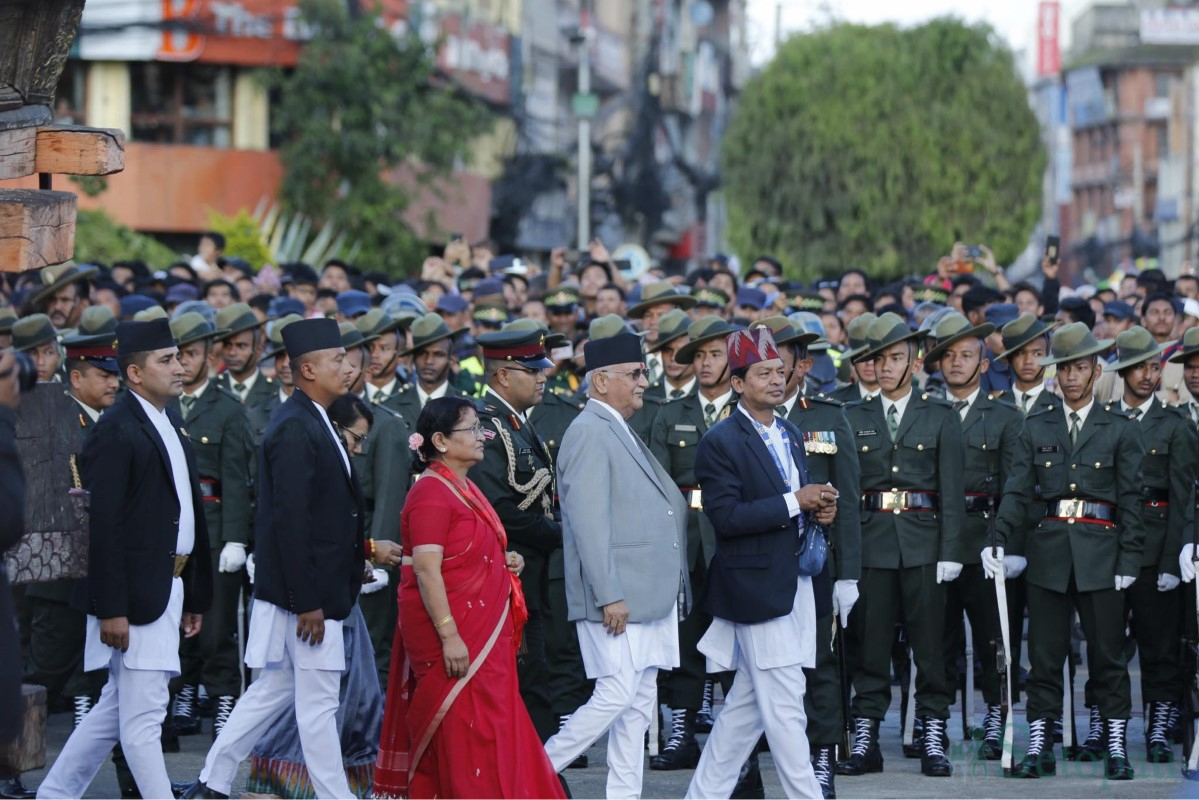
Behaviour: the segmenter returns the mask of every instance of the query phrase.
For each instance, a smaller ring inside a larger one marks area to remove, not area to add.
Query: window
[[[232,79],[229,68],[197,64],[178,64],[159,62],[136,62],[130,64],[132,103],[132,136],[133,140],[226,148],[231,147]]]
[[[1160,98],[1169,98],[1174,79],[1173,75],[1166,73],[1157,73],[1155,76],[1155,97]]]
[[[53,113],[53,123],[59,125],[84,125],[86,118],[86,67],[83,61],[70,59],[66,63],[57,85]]]
[[[1162,124],[1157,126],[1157,155],[1158,159],[1167,157],[1170,152],[1168,130],[1168,125]]]

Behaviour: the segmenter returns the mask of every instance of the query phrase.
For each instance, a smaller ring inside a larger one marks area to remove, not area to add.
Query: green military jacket
[[[963,562],[960,533],[965,523],[963,451],[960,419],[949,404],[913,388],[893,442],[888,430],[881,395],[845,405],[844,409],[854,436],[859,460],[861,492],[917,491],[937,493],[937,509],[928,511],[862,511],[862,567],[892,569],[933,564],[939,561]]]
[[[365,526],[370,538],[401,542],[401,514],[411,482],[412,464],[412,452],[408,446],[409,425],[399,413],[383,405],[371,403],[370,408],[374,418],[368,435],[359,453],[353,456],[354,467],[362,488],[366,509]]]
[[[1005,486],[996,528],[997,543],[1011,554],[1025,555],[1029,563],[1025,575],[1028,583],[1056,592],[1067,592],[1072,574],[1079,592],[1112,588],[1115,575],[1136,576],[1140,574],[1145,536],[1141,510],[1141,465],[1144,454],[1140,428],[1095,399],[1075,443],[1071,443],[1065,405],[1057,400],[1026,416],[1017,457]],[[1046,519],[1046,504],[1070,498],[1086,498],[1116,505],[1116,524],[1112,525],[1090,522]],[[1027,524],[1028,509],[1034,509],[1042,518],[1032,527]]]
[[[1178,555],[1185,541],[1191,541],[1194,534],[1194,489],[1199,460],[1199,446],[1190,417],[1182,410],[1164,405],[1155,396],[1142,420],[1132,420],[1134,425],[1140,425],[1139,437],[1145,451],[1141,466],[1144,495],[1141,510],[1145,534],[1141,564],[1142,568],[1153,568],[1157,574],[1179,575]],[[1123,411],[1122,405],[1113,403],[1111,408]]]
[[[417,422],[422,408],[416,383],[405,383],[383,402],[384,406],[398,413],[405,422],[409,433],[415,431]],[[448,382],[447,389],[445,396],[472,399],[470,393],[457,388],[452,382]]]
[[[809,477],[812,482],[832,485],[840,494],[835,522],[831,528],[830,577],[834,580],[859,580],[861,571],[861,538],[860,469],[848,420],[839,403],[821,394],[813,397],[798,396],[787,417],[802,433]]]
[[[658,409],[651,428],[648,445],[653,454],[670,475],[688,503],[687,557],[688,569],[694,571],[702,554],[705,567],[715,553],[715,532],[710,520],[702,512],[702,492],[694,473],[695,460],[700,439],[708,430],[702,409],[702,400],[697,392],[680,399],[667,402]],[[723,411],[730,411],[735,403],[730,400]]]
[[[244,403],[252,432],[255,447],[261,444],[271,413],[281,404],[280,393],[280,384],[273,378],[259,372],[258,376],[246,397]],[[237,402],[238,398],[231,388],[232,376],[226,371],[212,379],[212,382],[223,389]]]
[[[520,420],[503,400],[489,391],[477,404],[479,419],[487,437],[483,460],[470,469],[469,476],[491,503],[508,535],[509,547],[524,556],[525,566],[521,579],[529,609],[539,611],[545,600],[548,561],[552,553],[563,546],[561,524],[555,517],[554,501],[556,490],[554,467],[548,448],[530,424]]]
[[[851,382],[842,386],[827,394],[828,399],[843,405],[848,403],[861,401],[863,399],[861,395],[860,388],[857,382]]]
[[[981,390],[961,424],[964,449],[964,490],[972,503],[983,503],[988,496],[994,499],[992,510],[972,510],[967,512],[966,521],[961,533],[961,561],[965,564],[979,564],[982,549],[991,545],[991,521],[998,511],[1004,486],[1012,471],[1020,446],[1020,435],[1024,419],[1022,414],[1014,407],[1002,401],[1002,393],[987,394]]]
[[[547,446],[553,463],[557,464],[558,452],[565,431],[585,406],[585,402],[570,394],[547,391],[543,393],[542,402],[529,410],[526,415],[535,427],[538,435]]]
[[[247,411],[234,395],[214,381],[210,381],[184,420],[183,424],[195,451],[196,459],[211,547],[216,550],[228,542],[250,545],[253,523],[253,480],[256,473],[256,454],[254,437]],[[170,402],[176,412],[183,416],[179,398]],[[257,383],[263,384],[263,375]]]

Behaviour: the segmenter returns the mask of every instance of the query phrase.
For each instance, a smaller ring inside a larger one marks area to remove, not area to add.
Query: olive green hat
[[[818,293],[814,292],[797,291],[787,293],[787,303],[790,308],[797,311],[801,310],[819,312],[823,310],[826,303],[826,298]]]
[[[365,337],[362,332],[354,322],[346,321],[339,324],[339,328],[342,341],[342,345],[347,351],[353,348],[367,346],[378,337],[376,336]]]
[[[541,300],[550,313],[559,313],[550,309],[564,309],[566,314],[573,310],[579,304],[580,296],[578,289],[571,285],[562,285],[544,294]]]
[[[223,340],[244,332],[257,328],[262,324],[249,305],[242,303],[233,303],[218,311],[215,324],[217,328],[224,331],[217,340]]]
[[[52,296],[60,289],[71,283],[90,278],[99,272],[98,268],[90,265],[84,266],[77,265],[73,262],[66,263],[47,267],[41,270],[40,277],[43,285],[30,299],[31,305],[36,305]]]
[[[544,343],[547,352],[559,347],[565,346],[570,341],[563,333],[551,332],[546,324],[527,318],[519,318],[503,326],[502,330],[506,332],[513,331],[539,331],[545,334]]]
[[[133,321],[140,322],[146,322],[158,319],[169,319],[169,316],[163,307],[158,305],[153,305],[135,313],[133,317]]]
[[[704,344],[718,340],[723,343],[730,334],[741,330],[745,330],[745,326],[732,324],[717,316],[707,316],[693,323],[688,329],[687,334],[690,341],[676,352],[674,356],[675,362],[679,364],[693,364],[695,352]]]
[[[1005,360],[1031,342],[1039,338],[1050,336],[1059,323],[1047,324],[1031,313],[1025,313],[1001,328],[1001,333],[1005,350],[996,356],[995,360]]]
[[[936,361],[943,355],[948,347],[957,342],[969,339],[975,339],[982,340],[994,332],[995,326],[991,323],[987,323],[977,326],[971,326],[970,322],[961,314],[954,312],[940,320],[930,333],[937,341],[937,345],[924,356],[928,360]]]
[[[1103,353],[1110,349],[1113,343],[1111,339],[1096,340],[1090,328],[1084,322],[1075,322],[1061,328],[1054,333],[1051,342],[1049,355],[1038,362],[1040,366],[1049,366]]]
[[[298,314],[292,313],[268,323],[267,328],[268,347],[261,357],[263,360],[276,357],[282,352],[287,352],[282,336],[283,329],[287,326],[304,318]]]
[[[1115,340],[1116,348],[1116,360],[1104,365],[1104,372],[1115,372],[1159,356],[1173,345],[1173,341],[1159,345],[1149,331],[1140,325],[1136,325],[1118,335]]]
[[[770,329],[776,345],[794,344],[802,346],[810,345],[821,338],[819,333],[797,329],[788,317],[779,315],[768,317],[753,323],[750,328],[765,327]]]
[[[452,331],[446,324],[443,317],[435,312],[430,312],[415,320],[410,328],[414,345],[411,348],[400,353],[401,356],[409,355],[430,344],[443,340],[450,339],[467,331],[468,327],[462,327]]]
[[[920,332],[911,330],[903,318],[892,312],[886,312],[871,323],[867,333],[867,343],[863,351],[853,358],[853,363],[858,363],[869,360],[887,348],[897,343],[913,340],[921,336]]]
[[[659,352],[665,345],[686,335],[691,322],[689,315],[682,308],[673,308],[658,320],[658,339],[653,345],[646,348],[648,353]]]
[[[77,331],[77,336],[91,336],[103,334],[115,334],[118,321],[111,309],[107,306],[101,305],[87,307],[82,313]]]
[[[1185,332],[1181,342],[1182,346],[1180,350],[1171,356],[1168,360],[1171,363],[1184,363],[1193,355],[1199,353],[1199,327],[1192,327]],[[3,331],[2,326],[0,326],[0,331]]]
[[[868,333],[870,325],[878,318],[873,312],[865,312],[852,319],[846,328],[849,349],[842,354],[842,358],[851,360],[865,351],[868,343]]]
[[[668,281],[662,281],[645,285],[642,289],[640,301],[629,310],[627,316],[631,319],[640,319],[651,306],[667,303],[683,309],[688,309],[696,305],[696,299],[689,295],[679,294],[674,284]]]
[[[40,313],[20,318],[14,324],[12,328],[12,347],[18,351],[25,351],[34,349],[47,343],[56,342],[56,332],[48,316]]]
[[[210,322],[201,314],[197,312],[186,312],[170,322],[171,333],[175,340],[177,346],[182,347],[187,344],[206,339],[212,339],[225,333]]]
[[[358,318],[355,324],[365,338],[378,338],[385,334],[390,332],[403,330],[414,318],[398,319],[391,317],[381,308],[375,307]]]
[[[11,333],[14,324],[18,318],[15,312],[10,308],[0,308],[0,333]]]
[[[608,314],[594,319],[589,323],[588,334],[588,339],[606,339],[621,333],[630,332],[630,328],[624,319],[615,314]]]

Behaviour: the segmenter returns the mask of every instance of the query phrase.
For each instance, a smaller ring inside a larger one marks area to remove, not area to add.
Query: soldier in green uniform
[[[293,313],[267,323],[267,344],[261,361],[274,360],[275,383],[278,388],[277,397],[272,401],[265,403],[262,408],[268,418],[273,411],[290,397],[295,387],[294,380],[290,367],[290,361],[282,339],[282,331],[286,326],[302,319],[300,315]]]
[[[518,671],[521,693],[532,720],[543,742],[558,731],[559,724],[552,712],[548,688],[545,643],[547,604],[547,564],[551,554],[562,547],[561,522],[554,517],[555,477],[549,451],[526,416],[528,411],[542,401],[546,382],[544,371],[552,366],[545,349],[545,334],[538,330],[530,331],[516,330],[480,335],[479,342],[483,350],[488,389],[479,402],[479,417],[487,438],[483,460],[471,468],[469,476],[489,499],[508,534],[510,546],[525,558],[525,568],[520,577],[529,611],[524,637],[527,652],[518,655]]]
[[[213,339],[225,334],[197,312],[185,312],[170,324],[183,370],[183,394],[173,404],[183,419],[195,451],[212,558],[213,602],[199,636],[181,641],[181,688],[176,699],[175,716],[180,733],[197,731],[200,723],[195,705],[201,683],[214,703],[213,740],[226,722],[241,692],[242,678],[238,631],[239,606],[252,530],[252,480],[255,458],[253,436],[246,410],[234,395],[209,378],[208,358]]]
[[[1114,409],[1097,403],[1092,390],[1101,370],[1097,358],[1111,346],[1111,340],[1097,341],[1084,323],[1074,323],[1057,330],[1042,366],[1056,365],[1064,403],[1051,402],[1027,415],[1016,460],[1005,488],[996,527],[997,554],[987,547],[981,556],[988,575],[1004,568],[1004,556],[1026,557],[1029,614],[1028,647],[1031,669],[1026,685],[1029,738],[1027,751],[1015,774],[1023,778],[1056,773],[1051,725],[1062,713],[1063,669],[1070,645],[1070,623],[1076,606],[1088,644],[1090,673],[1105,732],[1108,778],[1130,780],[1134,774],[1126,754],[1126,727],[1131,705],[1130,681],[1124,648],[1125,592],[1141,573],[1144,543],[1140,470],[1144,454],[1140,429]],[[1029,507],[1040,506],[1043,519],[1031,531],[1027,521]]]
[[[659,381],[650,384],[643,397],[644,401],[660,404],[686,397],[695,393],[698,387],[693,364],[681,364],[674,359],[674,354],[688,342],[687,333],[691,320],[685,311],[675,308],[659,319],[657,343],[646,345],[647,357],[651,355],[659,357],[662,363],[663,375]]]
[[[397,370],[406,340],[405,332],[416,317],[405,314],[401,317],[393,317],[380,308],[374,308],[358,319],[358,328],[365,333],[370,330],[376,338],[370,344],[370,348],[365,399],[371,404],[382,405],[396,396],[403,384],[397,376]]]
[[[838,765],[838,775],[856,775],[883,770],[883,760],[878,745],[878,728],[891,702],[891,647],[896,621],[904,621],[916,668],[916,712],[923,720],[921,773],[935,777],[951,776],[952,767],[944,752],[945,731],[953,690],[946,678],[943,657],[945,584],[957,578],[963,566],[959,535],[965,524],[963,452],[960,419],[949,404],[912,388],[911,375],[918,365],[913,339],[917,336],[896,313],[884,313],[869,327],[868,349],[854,360],[873,360],[881,395],[844,406],[858,451],[861,476],[862,572],[857,613],[850,619],[853,640],[860,643],[851,711],[855,729],[850,758]]]
[[[696,305],[696,298],[678,292],[674,284],[668,281],[662,281],[645,285],[642,290],[640,301],[629,309],[627,315],[629,320],[638,322],[646,347],[651,349],[646,361],[647,368],[650,370],[649,381],[651,385],[661,379],[664,370],[661,356],[653,349],[658,340],[659,332],[658,325],[662,317],[673,308],[688,310]]]
[[[783,418],[794,423],[801,430],[810,482],[833,485],[839,494],[836,519],[830,529],[830,549],[827,564],[833,595],[832,614],[816,621],[816,667],[806,671],[807,687],[804,697],[811,760],[825,798],[835,797],[835,753],[844,725],[840,695],[842,683],[832,640],[835,614],[839,614],[844,626],[859,594],[857,586],[861,572],[860,476],[853,436],[841,404],[822,394],[807,398],[800,390],[811,362],[806,347],[817,338],[817,334],[796,331],[785,316],[767,317],[757,324],[771,329],[787,375],[784,403],[775,411]]]
[[[999,399],[1001,392],[987,394],[981,389],[982,377],[990,367],[983,340],[995,330],[990,322],[976,327],[956,311],[943,317],[933,330],[938,344],[928,355],[938,362],[951,401],[961,420],[964,449],[966,521],[960,533],[963,570],[958,579],[947,585],[944,650],[946,679],[956,687],[958,678],[958,658],[964,651],[963,611],[969,619],[974,653],[981,656],[982,671],[980,685],[987,708],[983,724],[984,738],[979,752],[985,760],[1001,759],[1004,718],[1000,700],[999,674],[992,644],[999,634],[997,598],[993,587],[983,574],[979,552],[991,544],[990,527],[1000,502],[1000,495],[1016,457],[1023,417],[1017,409]]]
[[[1146,453],[1141,464],[1142,500],[1140,508],[1145,534],[1139,574],[1125,598],[1139,652],[1142,701],[1148,705],[1144,715],[1147,756],[1149,763],[1168,763],[1174,759],[1169,730],[1184,688],[1183,666],[1177,655],[1181,607],[1178,555],[1185,537],[1192,536],[1194,487],[1199,456],[1194,428],[1185,413],[1154,398],[1163,371],[1160,356],[1171,344],[1160,345],[1144,327],[1135,326],[1116,337],[1117,360],[1106,365],[1104,370],[1115,372],[1123,379],[1124,393],[1118,410],[1134,422]],[[1098,708],[1098,697],[1092,697],[1093,708]]]
[[[706,317],[715,316],[723,319],[729,316],[732,298],[722,290],[712,286],[695,286],[689,295],[695,300],[695,304],[690,313],[693,321],[698,321]]]
[[[257,368],[264,348],[264,334],[261,328],[261,321],[249,306],[243,303],[234,303],[218,311],[215,326],[221,332],[214,341],[220,345],[219,354],[227,369],[213,379],[216,384],[229,392],[245,406],[254,436],[255,446],[259,443],[265,430],[270,413],[278,399],[278,389],[274,379],[261,373]]]
[[[444,396],[469,397],[469,393],[456,388],[451,383],[451,339],[466,331],[466,327],[451,331],[441,316],[435,313],[427,313],[411,323],[412,347],[400,352],[401,357],[412,356],[416,380],[402,386],[393,394],[382,401],[383,405],[400,414],[412,430],[427,400]]]
[[[1170,362],[1183,364],[1184,381],[1193,400],[1177,407],[1191,420],[1193,425],[1199,428],[1199,398],[1199,373],[1199,349],[1199,327],[1192,327],[1185,332],[1182,341],[1182,348],[1169,358]]]
[[[659,408],[651,426],[648,447],[669,474],[688,502],[687,561],[692,592],[700,596],[706,583],[707,567],[715,550],[715,531],[702,511],[702,494],[694,473],[695,452],[701,436],[732,410],[734,396],[727,364],[726,337],[740,328],[712,315],[688,326],[682,334],[675,329],[664,330],[659,321],[659,347],[665,334],[676,337],[686,336],[689,341],[674,352],[673,359],[681,365],[696,365],[698,392],[667,402]],[[679,627],[680,666],[670,671],[659,671],[659,701],[671,709],[670,729],[663,750],[649,762],[652,770],[694,769],[699,760],[699,747],[695,737],[695,720],[703,702],[706,677],[706,659],[696,646],[712,621],[696,603]]]
[[[878,392],[878,384],[874,373],[873,362],[853,362],[854,358],[864,352],[868,342],[867,336],[870,326],[877,317],[872,312],[866,312],[853,319],[847,326],[847,334],[849,349],[842,354],[842,359],[849,362],[855,380],[831,392],[830,398],[842,404],[866,399]]]

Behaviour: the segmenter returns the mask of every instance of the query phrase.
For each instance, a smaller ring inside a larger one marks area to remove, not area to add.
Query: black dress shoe
[[[29,800],[36,797],[36,791],[25,787],[19,775],[0,780],[0,798],[6,798],[14,800]]]
[[[121,796],[122,800],[141,800],[142,796],[139,789],[135,787],[131,788],[125,788],[121,789]]]
[[[950,777],[952,773],[952,766],[945,753],[943,742],[945,737],[946,721],[930,717],[925,719],[924,730],[924,735],[922,739],[923,749],[921,757],[921,771],[923,775],[930,777]]]
[[[736,784],[730,796],[730,800],[764,800],[765,796],[764,787],[760,771],[759,760],[756,750],[743,765]]]
[[[222,800],[228,800],[228,795],[223,794],[214,791],[210,789],[197,778],[195,781],[189,784],[172,784],[172,791],[179,790],[176,796],[182,800],[218,798]]]

